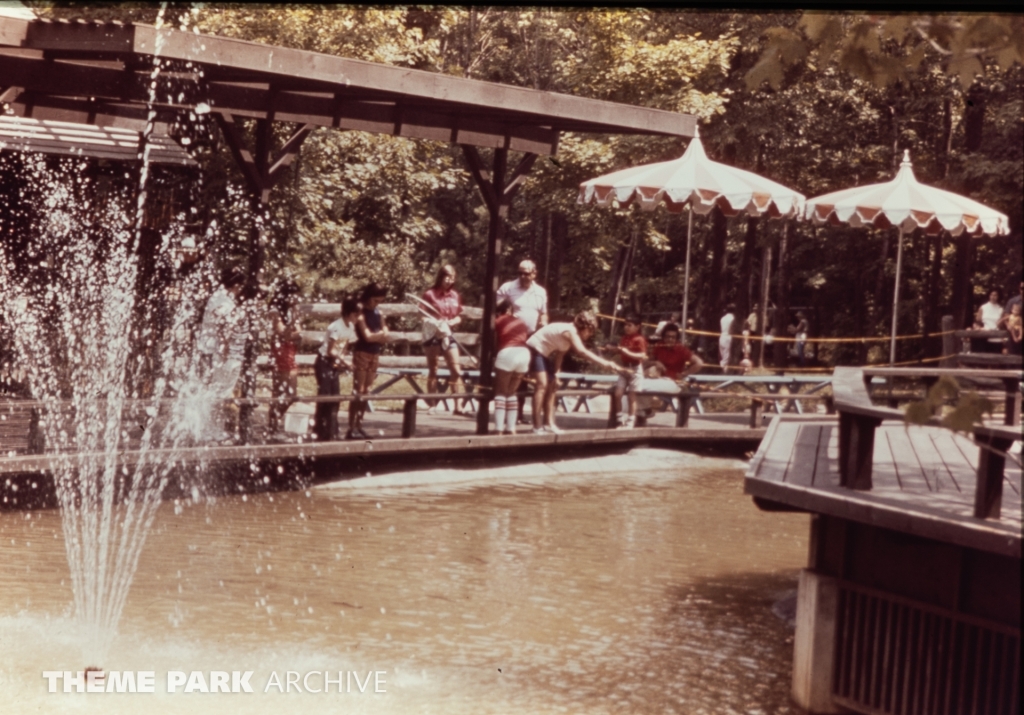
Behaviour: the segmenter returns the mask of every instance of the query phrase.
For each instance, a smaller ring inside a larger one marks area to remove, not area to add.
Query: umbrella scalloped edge
[[[652,211],[661,203],[670,213],[682,213],[690,204],[697,215],[706,215],[717,206],[727,217],[744,213],[749,216],[788,217],[800,214],[802,209],[800,199],[776,200],[766,194],[758,192],[749,192],[727,195],[705,190],[694,191],[687,195],[672,195],[676,192],[638,186],[623,192],[612,187],[591,184],[581,187],[577,204],[593,203],[599,206],[617,205],[622,208],[636,203],[643,211]]]
[[[832,205],[814,203],[808,205],[807,217],[816,225],[825,224],[835,226],[846,224],[854,228],[867,227],[886,229],[901,225],[905,232],[910,232],[917,228],[922,228],[927,235],[937,235],[943,231],[947,231],[953,236],[958,236],[965,232],[972,237],[1006,235],[1010,233],[1007,217],[1003,215],[981,217],[964,213],[951,213],[946,215],[916,210],[905,210],[890,211],[869,207],[858,207],[852,210],[837,212]]]

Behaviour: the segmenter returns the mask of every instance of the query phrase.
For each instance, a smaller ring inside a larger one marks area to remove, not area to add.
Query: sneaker
[[[355,435],[360,439],[366,440],[370,440],[372,438],[360,427],[355,428]]]
[[[562,434],[566,431],[554,425],[551,425],[546,428],[549,433],[556,434]]]
[[[635,429],[635,418],[627,418],[624,423],[619,426],[619,429]]]
[[[539,427],[537,428],[533,428],[531,434],[539,435],[550,434],[546,427]]]
[[[353,440],[358,438],[356,433],[353,429],[349,429],[346,433],[344,439],[347,440]]]

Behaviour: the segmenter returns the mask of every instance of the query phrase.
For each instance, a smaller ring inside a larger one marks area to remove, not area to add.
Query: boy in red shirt
[[[635,419],[637,407],[637,393],[641,388],[643,377],[642,367],[647,355],[648,342],[640,331],[641,325],[638,317],[631,315],[625,318],[623,335],[618,346],[606,346],[605,351],[618,353],[624,367],[630,368],[630,373],[620,375],[613,392],[613,405],[620,407],[623,393],[628,397],[628,413],[625,417],[620,413],[618,422],[620,428],[631,429],[635,427]]]

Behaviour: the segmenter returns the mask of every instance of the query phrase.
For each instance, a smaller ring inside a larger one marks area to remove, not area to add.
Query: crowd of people
[[[519,264],[517,277],[501,285],[496,294],[493,397],[494,431],[500,434],[515,434],[524,414],[525,382],[532,382],[532,432],[538,434],[562,432],[556,422],[557,393],[563,361],[569,353],[618,374],[611,396],[618,411],[617,427],[634,428],[639,410],[645,409],[644,393],[658,392],[655,381],[677,382],[700,369],[705,362],[687,347],[676,314],[658,324],[649,342],[638,317],[630,314],[623,320],[623,332],[617,343],[593,352],[586,344],[599,329],[594,314],[580,311],[571,321],[549,322],[547,291],[536,282],[537,266],[528,259]],[[358,397],[369,393],[377,376],[380,354],[390,332],[378,308],[388,294],[386,286],[372,282],[342,303],[340,316],[327,327],[314,364],[319,400],[315,412],[315,435],[321,442],[339,439],[340,375],[351,373],[353,398],[348,401],[348,424],[344,439],[368,439],[362,423],[368,403]],[[239,297],[246,282],[244,273],[235,268],[223,271],[220,284],[207,301],[197,335],[197,374],[214,400],[231,398],[241,372],[248,331],[243,325]],[[432,286],[414,299],[423,318],[423,350],[427,367],[427,394],[437,394],[440,361],[447,365],[455,415],[471,413],[472,398],[466,393],[460,357],[464,350],[454,331],[462,323],[463,301],[455,287],[458,275],[454,265],[444,265],[438,272]],[[299,287],[291,280],[280,281],[270,301],[269,317],[274,401],[269,409],[268,428],[272,433],[281,431],[285,412],[296,396],[298,377],[296,356],[301,338],[298,322]],[[1021,294],[1001,305],[999,291],[993,290],[976,315],[975,329],[1007,331],[1008,338],[984,338],[977,342],[987,351],[1021,355]],[[718,350],[722,367],[730,364],[732,347],[737,344],[735,306],[729,304],[722,319]],[[800,310],[787,332],[794,337],[795,358],[803,366],[809,326],[806,314]],[[744,335],[759,335],[757,305],[743,324]],[[750,362],[750,341],[744,340],[742,365]],[[438,397],[430,398],[429,413],[436,410]],[[214,440],[227,437],[223,430],[214,429]]]
[[[599,329],[593,313],[579,312],[571,321],[549,322],[547,291],[536,282],[537,267],[530,259],[519,263],[517,277],[501,285],[496,294],[493,406],[495,433],[515,435],[522,415],[526,381],[533,382],[532,433],[561,433],[555,418],[559,383],[557,376],[568,353],[618,374],[612,399],[626,406],[619,416],[619,427],[634,427],[645,380],[680,380],[699,369],[704,363],[682,343],[680,327],[674,321],[661,324],[649,345],[637,316],[627,316],[621,340],[596,352],[586,346]],[[315,408],[314,431],[318,441],[339,440],[340,377],[351,373],[353,398],[348,401],[348,424],[344,439],[369,439],[362,422],[368,403],[358,397],[368,394],[377,376],[380,355],[389,333],[379,307],[389,293],[387,287],[373,282],[342,302],[340,316],[327,326],[313,365],[320,399]],[[246,276],[236,268],[222,272],[222,285],[208,298],[198,336],[200,375],[218,401],[231,397],[241,372],[246,335],[239,298]],[[432,286],[420,296],[412,296],[422,316],[423,350],[427,366],[427,394],[438,393],[438,367],[442,358],[448,369],[455,414],[468,414],[471,401],[466,393],[460,361],[462,347],[454,331],[461,324],[464,304],[456,288],[457,270],[447,264],[440,269]],[[268,323],[271,340],[272,393],[275,400],[269,408],[268,429],[273,433],[282,431],[285,412],[297,394],[298,372],[296,357],[301,339],[298,309],[299,287],[291,280],[280,281],[270,300]],[[430,398],[429,412],[436,410],[437,398]]]

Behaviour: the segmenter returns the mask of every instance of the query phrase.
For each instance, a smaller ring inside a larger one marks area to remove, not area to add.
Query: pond
[[[72,599],[59,512],[4,513],[0,515],[0,688],[6,711],[276,713],[283,707],[314,707],[318,713],[796,713],[789,700],[792,653],[791,598],[807,553],[808,516],[761,513],[742,491],[742,462],[638,448],[627,455],[485,470],[416,472],[365,479],[299,492],[162,504],[142,555],[116,640],[105,663],[83,663],[81,638],[70,615]],[[48,692],[44,671],[75,671],[94,665],[109,671],[154,671],[155,693],[81,693]],[[248,671],[253,693],[204,692],[212,671]],[[171,670],[190,678],[191,692],[166,692]],[[323,671],[329,672],[330,692],[323,691]]]

